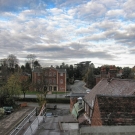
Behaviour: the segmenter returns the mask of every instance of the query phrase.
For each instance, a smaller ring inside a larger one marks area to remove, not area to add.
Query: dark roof
[[[38,67],[34,68],[32,72],[34,72],[41,73],[42,72],[42,68]]]
[[[135,96],[112,96],[102,95],[98,95],[96,96],[98,103],[99,109],[102,122],[102,125],[135,125]]]
[[[135,92],[135,80],[123,79],[112,79],[109,83],[107,78],[103,78],[102,80],[98,82],[98,83],[89,93],[85,95],[84,99],[86,103],[88,103],[91,107],[92,102],[95,100],[95,96],[98,94],[111,95],[133,95]]]
[[[45,70],[49,70],[53,69],[58,71],[58,73],[66,73],[66,69],[57,69],[53,67],[47,67],[43,68]]]
[[[67,97],[83,97],[88,93],[71,93],[66,96]]]
[[[57,69],[58,73],[66,73],[66,69]]]

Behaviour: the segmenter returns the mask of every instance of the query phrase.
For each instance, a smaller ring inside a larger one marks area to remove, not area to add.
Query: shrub
[[[2,108],[0,108],[0,116],[4,114],[5,110]]]

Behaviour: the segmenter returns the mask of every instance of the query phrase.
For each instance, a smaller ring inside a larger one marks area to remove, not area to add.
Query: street
[[[72,85],[66,86],[72,90],[70,92],[77,93],[86,93],[86,89],[89,89],[85,87],[85,82],[83,81],[75,80],[75,83]],[[69,92],[69,91],[68,91],[63,94],[48,94],[47,93],[46,98],[57,98],[55,97],[60,98],[65,98],[65,96],[67,96]],[[29,98],[37,98],[37,95],[27,95],[24,97]],[[23,95],[21,95],[21,98],[23,98]]]
[[[70,85],[70,89],[71,88],[73,93],[86,93],[86,89],[89,89],[85,87],[85,82],[83,81],[75,80],[75,83],[72,85]]]

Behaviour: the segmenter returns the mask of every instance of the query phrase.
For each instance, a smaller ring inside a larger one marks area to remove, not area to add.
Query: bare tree
[[[16,56],[12,54],[10,54],[7,59],[8,65],[10,68],[14,68],[16,64],[20,63],[19,62]]]
[[[29,54],[28,56],[27,54],[27,62],[30,63],[32,69],[33,69],[33,65],[36,57],[37,56],[33,54]]]

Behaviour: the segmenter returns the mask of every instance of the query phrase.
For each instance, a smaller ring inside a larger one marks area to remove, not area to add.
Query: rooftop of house
[[[88,93],[84,92],[86,93],[75,93],[71,92],[71,93],[66,96],[67,97],[71,97],[69,98],[76,97],[83,97]]]
[[[41,67],[37,67],[33,69],[32,72],[41,73],[42,72],[42,68]]]
[[[66,69],[57,69],[58,73],[66,73]]]
[[[57,70],[59,74],[60,73],[66,73],[66,69],[57,69],[53,67],[47,67],[45,68],[37,67],[33,69],[33,72],[38,72],[36,73],[41,72],[44,70],[46,71],[50,71],[52,69]]]
[[[97,95],[96,98],[98,102],[99,109],[102,123],[102,125],[135,125],[135,96],[123,96],[115,95],[117,96],[103,95]]]
[[[103,79],[99,81],[97,85],[87,94],[86,94],[84,98],[85,102],[91,106],[94,100],[95,100],[95,96],[98,94],[111,95],[133,95],[135,92],[135,80],[123,79],[118,79],[114,78],[110,80],[106,79],[108,78],[103,78]]]

